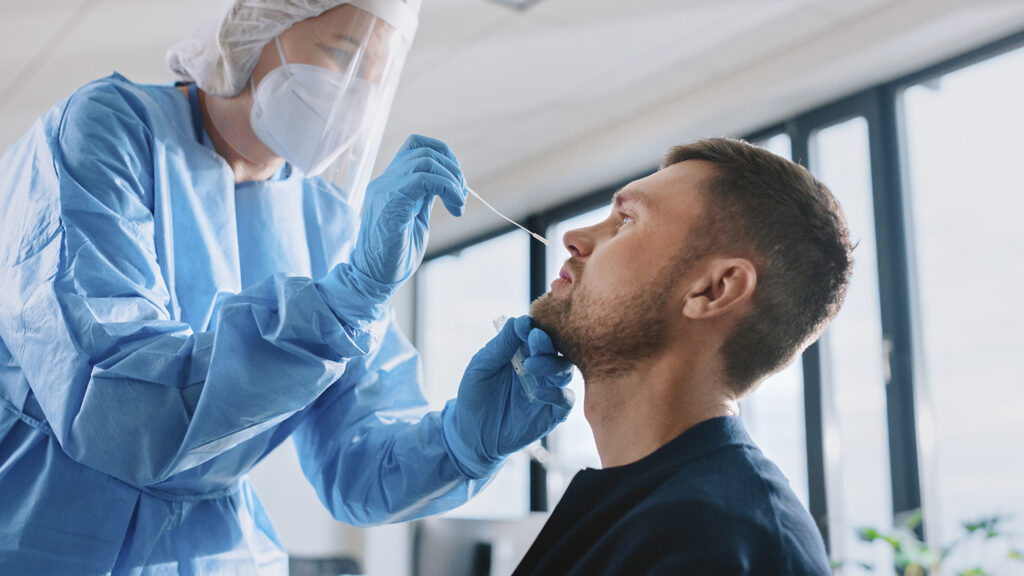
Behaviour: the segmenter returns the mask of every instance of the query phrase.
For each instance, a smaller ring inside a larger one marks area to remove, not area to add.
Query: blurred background
[[[493,317],[526,313],[530,300],[544,292],[567,254],[559,243],[565,231],[604,217],[611,196],[622,184],[653,171],[667,147],[705,136],[740,136],[807,165],[840,199],[859,247],[848,303],[825,335],[795,364],[766,382],[741,408],[754,439],[782,469],[822,530],[838,574],[890,573],[901,557],[861,528],[889,533],[934,549],[950,549],[939,573],[952,575],[978,566],[995,574],[1024,574],[1024,468],[1022,418],[1024,407],[1024,308],[1017,290],[1024,284],[1024,239],[1018,228],[1024,205],[1024,2],[1017,0],[525,0],[424,0],[418,34],[407,62],[378,159],[378,173],[410,132],[442,138],[456,151],[471,186],[502,211],[553,240],[547,249],[471,200],[461,220],[435,210],[427,262],[397,301],[403,326],[422,352],[428,397],[438,406],[455,393],[462,369],[492,332]],[[542,444],[516,456],[477,500],[440,518],[361,530],[337,523],[322,509],[300,471],[290,442],[271,455],[251,474],[299,574],[335,574],[353,567],[373,575],[505,575],[514,568],[576,470],[599,464],[587,424],[580,409]],[[173,82],[164,62],[165,49],[224,8],[208,0],[56,0],[28,3],[0,0],[0,150],[12,144],[36,118],[83,83],[116,71],[137,82]]]

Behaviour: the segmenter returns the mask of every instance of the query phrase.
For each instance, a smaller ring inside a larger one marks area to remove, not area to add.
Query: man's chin
[[[534,300],[530,305],[529,310],[529,314],[533,320],[534,325],[545,330],[551,324],[550,320],[552,316],[556,316],[553,309],[552,292],[547,292]]]
[[[565,354],[562,335],[567,325],[569,306],[569,302],[555,299],[550,291],[537,298],[531,303],[529,311],[534,326],[541,329],[549,335],[556,348],[560,353]]]

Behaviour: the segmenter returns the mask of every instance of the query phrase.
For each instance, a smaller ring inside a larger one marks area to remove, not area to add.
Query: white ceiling
[[[425,0],[418,34],[399,89],[381,150],[382,166],[409,133],[416,132],[446,140],[456,152],[472,186],[514,217],[557,203],[655,164],[666,147],[695,137],[746,132],[863,87],[889,79],[1024,28],[1024,0],[542,0],[523,13],[481,0]],[[173,80],[163,63],[166,48],[220,10],[224,3],[207,0],[51,0],[29,3],[0,0],[0,150],[14,141],[35,118],[82,83],[116,70],[141,83]],[[459,222],[436,210],[431,248],[435,250],[503,223],[473,203]]]

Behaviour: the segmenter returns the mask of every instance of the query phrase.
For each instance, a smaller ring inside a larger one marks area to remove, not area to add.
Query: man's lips
[[[582,264],[569,258],[561,268],[559,272],[559,277],[552,282],[552,289],[558,286],[566,287],[573,284],[579,279],[582,272]]]
[[[577,282],[582,275],[584,263],[573,256],[565,261],[560,271],[560,277],[572,282]]]

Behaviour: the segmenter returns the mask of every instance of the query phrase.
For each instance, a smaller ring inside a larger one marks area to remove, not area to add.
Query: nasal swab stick
[[[468,192],[479,200],[488,208],[496,214],[511,223],[528,233],[546,246],[549,246],[549,241],[544,237],[537,233],[533,232],[504,215],[496,209],[479,195],[477,192],[467,186],[466,188]]]

